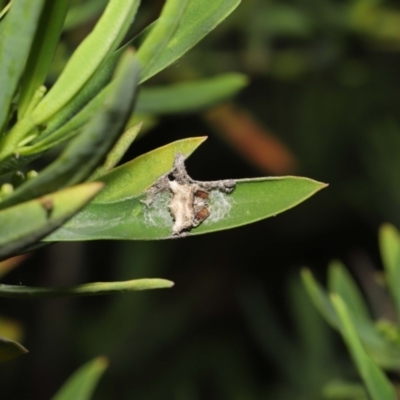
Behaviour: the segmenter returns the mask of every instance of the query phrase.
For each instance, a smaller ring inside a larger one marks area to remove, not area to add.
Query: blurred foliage
[[[400,153],[400,56],[400,11],[398,3],[392,0],[245,0],[237,11],[195,49],[149,82],[149,87],[187,81],[233,70],[248,74],[250,84],[236,100],[203,112],[201,119],[176,115],[177,122],[171,122],[173,110],[161,118],[151,113],[145,114],[144,132],[155,131],[154,139],[143,134],[139,143],[148,150],[171,133],[183,135],[187,129],[216,134],[223,141],[216,154],[205,152],[210,172],[229,167],[277,175],[301,173],[332,184],[328,192],[289,221],[279,218],[257,229],[212,239],[195,238],[190,244],[142,243],[118,243],[114,247],[88,246],[86,253],[78,247],[60,247],[59,256],[49,255],[46,263],[56,262],[69,272],[42,271],[49,281],[60,279],[74,283],[77,277],[99,274],[121,281],[136,276],[169,276],[179,283],[173,293],[116,296],[104,301],[94,300],[42,303],[37,307],[53,317],[48,321],[38,312],[29,326],[35,333],[30,348],[42,351],[40,360],[31,359],[29,367],[35,374],[19,391],[32,394],[32,398],[48,398],[77,366],[98,354],[107,354],[111,363],[94,398],[199,400],[228,399],[328,399],[367,400],[368,395],[346,351],[316,313],[297,281],[286,281],[300,265],[321,265],[339,254],[349,259],[357,248],[370,257],[356,256],[356,274],[371,302],[372,319],[368,309],[368,331],[378,343],[388,345],[392,374],[397,374],[399,359],[397,355],[399,332],[392,304],[382,289],[382,274],[370,272],[369,265],[377,256],[371,235],[385,219],[400,227],[400,193],[399,189]],[[89,14],[72,13],[52,67],[50,81],[56,77],[73,50],[99,15],[100,1],[75,1],[72,5],[85,4]],[[25,368],[17,361],[2,375],[5,398],[15,398],[17,377]],[[154,20],[163,4],[162,0],[143,3],[138,18],[141,29]],[[25,280],[34,281],[27,270],[32,266],[38,269],[43,260],[36,257],[21,274]],[[225,143],[243,158],[242,164],[230,162]],[[388,358],[378,362],[375,356],[372,361],[381,368],[388,368]],[[14,270],[8,279],[19,280],[20,276]],[[36,309],[31,304],[21,315]],[[82,258],[87,260],[88,269],[83,269]],[[65,364],[56,363],[63,356]]]
[[[400,307],[400,232],[391,225],[386,224],[381,228],[380,235],[381,254],[385,273],[383,277],[388,304],[386,308],[391,307],[395,312],[395,317],[390,319],[383,312],[375,317],[377,321],[373,321],[361,293],[353,279],[344,266],[338,262],[332,262],[328,270],[328,288],[327,292],[320,287],[309,270],[304,270],[302,274],[304,284],[314,304],[332,327],[339,331],[345,342],[367,390],[372,400],[389,399],[397,399],[395,383],[391,383],[383,371],[398,371],[400,366],[400,329],[398,319]],[[370,295],[369,302],[375,302],[378,300]],[[372,310],[378,308],[371,306]],[[369,292],[373,292],[369,287]]]

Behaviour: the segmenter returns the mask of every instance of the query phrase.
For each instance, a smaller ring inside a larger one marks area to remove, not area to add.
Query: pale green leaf
[[[98,199],[98,203],[112,203],[132,199],[138,196],[151,186],[159,177],[172,169],[175,156],[176,153],[180,152],[186,157],[192,154],[207,138],[205,137],[195,137],[176,141],[152,151],[144,154],[114,169],[106,174],[96,178],[100,180],[106,184],[104,192]]]
[[[66,104],[69,100],[73,98],[90,78],[108,55],[112,53],[117,47],[127,31],[133,20],[139,5],[139,0],[110,0],[103,14],[93,30],[85,39],[74,53],[57,81],[47,95],[34,111],[31,117],[37,126],[46,121]]]
[[[79,368],[64,384],[52,399],[53,400],[90,400],[100,378],[108,366],[108,360],[104,357],[98,357]]]

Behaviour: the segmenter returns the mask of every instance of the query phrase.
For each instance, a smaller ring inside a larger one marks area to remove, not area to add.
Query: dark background
[[[37,252],[3,279],[4,283],[38,286],[72,285],[84,282],[159,277],[174,280],[174,289],[89,298],[42,300],[1,300],[2,318],[11,318],[23,335],[22,343],[31,351],[28,355],[0,366],[1,399],[49,399],[76,368],[99,355],[106,355],[111,363],[94,396],[99,399],[197,400],[202,399],[322,399],[323,386],[338,378],[357,382],[357,375],[339,338],[319,317],[303,291],[299,278],[301,267],[310,267],[323,282],[329,261],[340,258],[358,280],[380,264],[377,231],[382,222],[400,223],[400,123],[399,119],[400,79],[400,8],[396,1],[272,0],[244,0],[237,10],[189,54],[147,84],[165,84],[234,71],[249,75],[249,86],[223,107],[192,114],[159,116],[158,123],[136,140],[126,155],[124,161],[180,138],[205,135],[209,138],[187,163],[188,173],[198,181],[278,175],[301,175],[329,183],[329,187],[294,209],[276,217],[233,230],[178,240],[159,242],[100,242],[55,244]],[[92,26],[95,18],[65,32],[53,73]],[[236,145],[228,128],[224,129],[209,116],[219,110],[219,122],[229,118],[248,127],[248,150]],[[145,25],[156,16],[163,2],[155,1],[143,4],[138,24]],[[258,147],[265,149],[265,160],[256,155]]]

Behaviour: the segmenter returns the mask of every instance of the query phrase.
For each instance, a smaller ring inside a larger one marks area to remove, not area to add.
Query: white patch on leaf
[[[207,182],[195,181],[187,174],[184,163],[184,158],[182,154],[178,153],[175,158],[173,171],[169,174],[163,176],[155,182],[153,186],[148,190],[146,199],[142,201],[145,205],[144,210],[144,217],[145,223],[152,226],[172,227],[172,236],[186,236],[190,230],[205,221],[206,224],[218,221],[226,217],[230,212],[232,205],[229,195],[234,189],[236,181],[232,180],[227,180]]]

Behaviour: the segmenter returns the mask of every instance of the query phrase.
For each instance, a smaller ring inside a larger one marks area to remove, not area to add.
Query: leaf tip
[[[109,363],[109,361],[107,357],[102,355],[102,356],[97,357],[94,361],[94,362],[99,369],[104,370],[108,367]]]
[[[163,288],[171,288],[176,284],[172,281],[168,280],[163,280],[163,285],[165,285],[161,287]]]

